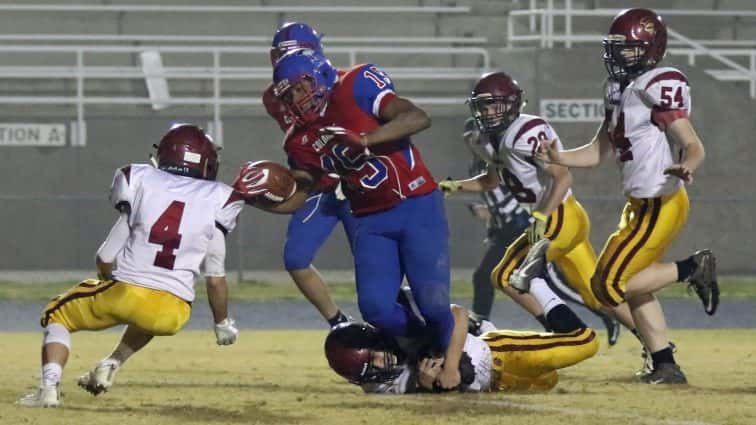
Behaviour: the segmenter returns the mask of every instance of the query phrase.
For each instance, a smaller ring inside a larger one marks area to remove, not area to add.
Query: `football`
[[[262,160],[263,161],[248,162],[242,166],[233,184],[235,190],[241,193],[246,197],[262,196],[267,200],[276,203],[282,202],[290,198],[295,192],[297,187],[295,179],[289,169],[282,165],[272,161]]]

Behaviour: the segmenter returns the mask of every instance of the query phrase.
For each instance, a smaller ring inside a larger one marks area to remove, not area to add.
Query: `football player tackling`
[[[432,335],[437,353],[443,353],[447,348],[454,323],[449,307],[449,285],[448,228],[441,195],[434,180],[409,136],[429,127],[430,120],[425,112],[408,100],[397,95],[389,77],[375,66],[368,64],[358,65],[339,75],[329,62],[306,49],[289,53],[279,60],[274,71],[276,93],[297,121],[287,134],[284,145],[293,174],[298,178],[298,190],[293,197],[269,209],[274,212],[290,212],[300,207],[308,195],[306,190],[329,173],[338,173],[357,223],[353,244],[355,270],[359,309],[365,320],[393,335],[401,336],[422,332]],[[404,275],[428,328],[421,329],[397,298]]]
[[[628,199],[621,217],[618,230],[610,236],[600,256],[592,281],[593,291],[605,306],[617,306],[627,301],[643,341],[653,360],[653,371],[641,378],[647,383],[685,384],[687,379],[675,361],[667,336],[667,328],[661,305],[653,294],[673,282],[688,282],[700,298],[708,315],[715,314],[718,304],[719,292],[715,270],[715,258],[709,250],[702,250],[683,260],[671,263],[660,263],[667,248],[687,221],[689,203],[684,184],[693,182],[693,174],[702,163],[705,155],[703,146],[688,118],[691,107],[688,79],[678,70],[670,67],[657,68],[665,53],[667,36],[665,24],[657,14],[648,9],[630,9],[617,14],[604,41],[604,61],[609,74],[606,93],[606,117],[590,144],[562,152],[558,144],[542,142],[537,156],[545,162],[571,167],[594,167],[612,152],[620,169],[624,194]]]
[[[198,126],[182,124],[172,126],[157,146],[158,169],[146,164],[133,164],[116,170],[109,199],[120,216],[97,253],[98,279],[87,279],[49,302],[42,313],[41,324],[44,328],[42,352],[42,381],[39,390],[18,400],[17,404],[30,407],[54,407],[60,404],[59,382],[70,352],[70,333],[85,330],[101,330],[123,324],[127,325],[121,341],[114,351],[91,371],[79,379],[79,385],[95,395],[108,389],[118,368],[135,352],[142,348],[155,336],[175,335],[189,319],[195,294],[193,286],[203,259],[209,300],[215,323],[215,332],[219,346],[234,343],[238,333],[227,313],[227,290],[224,267],[225,251],[225,235],[235,227],[237,217],[244,204],[242,198],[228,186],[215,180],[218,168],[218,153],[212,141]]]

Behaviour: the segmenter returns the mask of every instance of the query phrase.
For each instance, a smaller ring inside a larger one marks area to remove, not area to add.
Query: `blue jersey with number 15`
[[[389,209],[396,205],[404,199],[430,193],[437,185],[409,137],[372,146],[369,150],[340,143],[330,136],[319,136],[318,129],[328,126],[340,126],[362,134],[371,132],[382,124],[381,112],[396,97],[393,84],[386,74],[371,64],[362,64],[354,67],[341,75],[333,90],[324,116],[315,123],[304,128],[292,128],[287,136],[284,145],[292,168],[308,171],[317,178],[330,172],[341,175],[344,194],[349,199],[354,215],[362,215]]]

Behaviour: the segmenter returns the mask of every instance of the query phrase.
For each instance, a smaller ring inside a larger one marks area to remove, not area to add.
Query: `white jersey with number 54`
[[[617,162],[621,171],[624,194],[629,197],[640,198],[658,197],[674,193],[683,183],[678,177],[663,174],[665,169],[680,160],[681,152],[680,147],[671,145],[665,133],[667,126],[676,119],[689,116],[691,108],[690,88],[685,76],[678,70],[669,66],[648,71],[635,79],[624,89],[619,100],[619,105],[613,110],[608,129],[610,139],[614,147]]]
[[[169,292],[187,301],[194,300],[194,282],[216,227],[225,234],[235,227],[237,217],[244,205],[243,200],[225,183],[175,175],[144,164],[131,164],[116,171],[111,189],[110,198],[112,205],[121,211],[125,206],[130,211],[128,221],[130,232],[126,244],[116,257],[116,268],[113,273],[115,279],[136,285]]]

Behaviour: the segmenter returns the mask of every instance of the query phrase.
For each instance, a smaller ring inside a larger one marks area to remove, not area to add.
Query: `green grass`
[[[411,425],[423,424],[528,425],[550,425],[561,423],[588,425],[625,424],[664,425],[743,425],[756,423],[756,385],[753,380],[756,363],[756,333],[752,330],[697,330],[673,331],[671,336],[679,345],[678,359],[689,377],[690,386],[672,388],[639,384],[633,374],[640,365],[638,342],[626,335],[611,350],[603,346],[595,357],[560,372],[560,381],[555,389],[545,394],[490,393],[398,396],[368,396],[330,371],[321,349],[325,331],[243,331],[235,346],[216,347],[212,332],[183,332],[173,337],[159,337],[129,361],[116,377],[114,388],[95,398],[77,388],[74,380],[110,351],[119,336],[117,332],[81,333],[73,335],[73,351],[62,380],[64,406],[58,409],[31,409],[14,406],[12,402],[38,384],[39,333],[1,333],[0,363],[0,420],[2,424],[190,425],[201,424],[370,425],[374,424]]]
[[[230,284],[231,299],[242,301],[297,300],[304,299],[292,282],[276,282],[278,283],[252,281],[239,284]],[[25,284],[14,282],[0,282],[0,300],[21,302],[47,300],[73,286],[77,282],[67,282],[36,284]],[[721,279],[720,286],[722,299],[756,299],[756,277],[726,277]],[[356,301],[355,285],[350,282],[328,282],[333,298],[337,301]],[[452,299],[472,299],[472,285],[466,281],[453,281],[452,286]],[[661,292],[661,297],[668,298],[679,298],[688,297],[685,285],[679,284],[674,284]],[[201,283],[197,288],[198,297],[203,300],[205,296]]]

